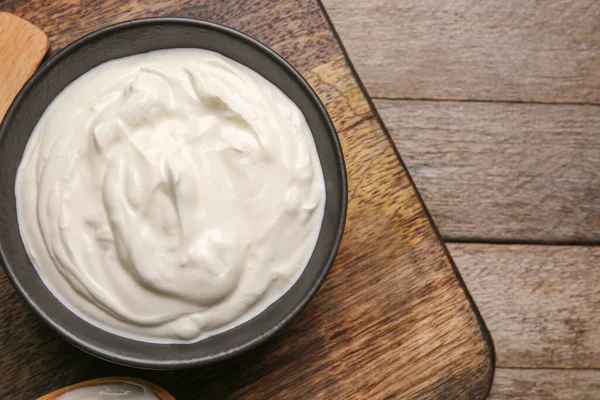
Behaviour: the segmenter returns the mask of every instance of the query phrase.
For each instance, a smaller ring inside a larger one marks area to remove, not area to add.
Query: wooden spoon
[[[62,395],[74,390],[87,387],[100,386],[100,387],[105,386],[110,387],[111,384],[127,383],[142,386],[148,389],[160,400],[176,400],[173,396],[165,390],[154,384],[139,379],[123,377],[105,377],[107,378],[102,378],[86,381],[59,389],[38,399],[39,400],[57,400]],[[112,398],[112,396],[106,396],[108,400],[109,397]],[[115,396],[115,398],[120,398],[119,396]]]
[[[49,48],[49,40],[45,33],[37,27],[22,19],[6,12],[0,12],[0,123],[14,98],[39,65]]]

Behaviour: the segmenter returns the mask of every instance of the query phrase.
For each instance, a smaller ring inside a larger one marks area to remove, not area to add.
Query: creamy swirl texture
[[[254,317],[288,291],[305,268],[315,246],[323,218],[325,191],[323,175],[312,134],[301,111],[285,94],[259,74],[217,53],[198,49],[166,49],[107,62],[84,74],[61,92],[43,114],[28,143],[17,174],[15,189],[20,232],[29,256],[47,286],[68,308],[89,322],[112,332],[144,341],[169,342],[197,340],[227,330]]]

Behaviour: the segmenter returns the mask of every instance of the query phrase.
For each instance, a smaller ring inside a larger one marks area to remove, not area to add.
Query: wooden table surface
[[[504,1],[324,0],[326,9],[431,213],[494,338],[497,356],[497,369],[490,399],[600,399],[600,195],[600,2],[593,0]]]
[[[106,25],[133,18],[172,15],[206,19],[230,25],[261,40],[288,59],[309,81],[325,104],[339,133],[348,172],[349,202],[345,234],[336,262],[315,300],[294,321],[272,340],[238,357],[206,367],[182,371],[145,371],[117,366],[95,358],[75,349],[44,326],[27,308],[2,274],[0,280],[0,399],[29,399],[81,380],[111,375],[139,377],[162,385],[179,399],[304,399],[327,398],[354,399],[400,398],[405,399],[482,399],[489,390],[493,373],[493,350],[489,335],[469,296],[406,171],[350,66],[320,4],[316,0],[254,1],[209,1],[169,0],[154,1],[4,0],[0,8],[29,20],[47,32],[54,52],[86,33]],[[13,190],[6,179],[0,180],[0,190]],[[7,220],[4,207],[0,220]]]

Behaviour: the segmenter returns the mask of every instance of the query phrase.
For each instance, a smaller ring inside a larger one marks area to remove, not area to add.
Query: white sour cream
[[[64,89],[43,114],[30,139],[18,170],[15,189],[20,233],[31,260],[49,289],[69,309],[92,324],[122,336],[150,342],[177,342],[198,340],[235,327],[259,314],[292,287],[306,266],[317,241],[323,217],[325,190],[323,175],[314,141],[302,112],[282,91],[252,70],[217,53],[198,49],[172,49],[151,52],[108,62],[88,72]]]

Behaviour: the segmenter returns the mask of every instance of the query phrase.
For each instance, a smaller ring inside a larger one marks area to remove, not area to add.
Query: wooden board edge
[[[386,136],[389,143],[394,150],[400,165],[405,171],[410,183],[414,190],[419,202],[440,246],[442,246],[445,256],[453,271],[454,275],[463,291],[479,326],[481,335],[488,352],[488,372],[487,387],[483,398],[487,398],[491,390],[495,373],[496,357],[493,339],[485,322],[473,299],[442,238],[437,227],[434,223],[432,217],[423,200],[403,160],[375,106],[356,70],[331,19],[328,14],[322,0],[317,0],[318,5],[334,37],[342,52],[350,71],[358,85],[369,105],[371,112]]]

